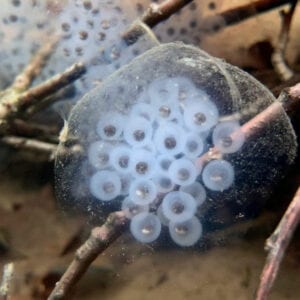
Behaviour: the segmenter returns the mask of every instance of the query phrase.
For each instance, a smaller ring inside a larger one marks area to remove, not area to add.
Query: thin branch
[[[25,137],[39,137],[39,139],[55,140],[57,141],[58,140],[57,136],[59,132],[59,127],[57,126],[46,125],[35,123],[33,123],[19,119],[14,119],[11,123],[7,132],[7,134]]]
[[[75,257],[60,280],[61,281],[57,282],[54,289],[48,298],[48,300],[58,300],[67,298],[71,290],[74,286],[80,279],[86,271],[90,265],[97,257],[101,253],[113,242],[121,235],[127,226],[128,222],[123,212],[117,212],[110,214],[105,223],[100,227],[96,227],[92,229],[90,236],[86,242],[76,251]]]
[[[255,135],[259,134],[260,130],[264,129],[265,125],[277,119],[281,115],[283,110],[285,110],[287,114],[292,114],[296,109],[300,108],[300,82],[294,86],[283,90],[278,98],[278,100],[273,103],[264,110],[259,113],[254,117],[242,126],[240,130],[244,133],[246,139],[247,139]],[[208,149],[210,150],[197,159],[195,163],[197,167],[202,168],[204,164],[214,159],[219,159],[222,157],[222,153],[215,147]],[[233,132],[231,136],[234,141],[236,132]]]
[[[250,1],[249,3],[224,11],[217,15],[223,19],[225,20],[226,26],[233,25],[262,13],[264,13],[268,11],[279,7],[282,6],[291,2],[291,0],[259,0],[255,1]],[[205,23],[205,19],[204,19],[204,25]],[[209,17],[206,19],[209,20]]]
[[[291,4],[291,6],[288,12],[281,11],[281,29],[278,42],[276,46],[272,55],[272,63],[275,70],[278,74],[282,81],[286,81],[292,78],[294,74],[293,70],[288,66],[285,59],[285,55],[288,42],[292,18],[294,14],[296,6],[298,1],[294,0]]]
[[[143,14],[139,21],[133,22],[125,32],[121,35],[124,41],[129,45],[134,44],[141,36],[145,34],[145,30],[140,26],[141,22],[145,24],[149,27],[152,28],[161,22],[166,20],[175,13],[185,6],[194,0],[167,0],[159,4],[154,3],[150,5],[148,9]]]
[[[30,63],[26,66],[22,73],[17,76],[14,82],[10,88],[15,89],[19,91],[25,91],[31,84],[34,79],[38,76],[50,57],[57,42],[56,38],[46,44],[41,48],[38,51],[34,56]]]
[[[298,225],[300,220],[300,187],[299,187],[293,199],[281,220],[277,227],[273,233],[266,242],[265,248],[268,252],[267,260],[261,275],[260,282],[256,297],[256,300],[266,300],[269,295],[274,282],[277,276],[278,271],[286,250],[294,233],[294,232]]]
[[[7,300],[9,297],[9,293],[11,281],[13,277],[14,271],[14,264],[12,263],[8,263],[4,265],[3,269],[3,273],[2,280],[0,286],[0,299],[3,300]]]
[[[6,93],[1,95],[0,108],[0,132],[4,133],[7,129],[9,121],[13,118],[25,112],[27,108],[31,108],[38,104],[40,101],[70,84],[83,75],[86,71],[85,65],[81,63],[77,63],[72,66],[63,72],[53,77],[37,86],[30,89],[20,94],[16,93],[11,87]]]
[[[220,20],[222,20],[225,26],[234,25],[247,19],[268,11],[290,3],[292,0],[257,0],[225,11],[215,15],[204,18],[201,23],[210,25],[210,29],[207,33],[215,33],[223,28],[220,24]],[[191,0],[167,0],[159,4],[152,4],[145,12],[140,19],[144,23],[151,28],[155,27],[159,23],[166,20],[185,6],[193,1]],[[139,22],[135,22],[121,35],[127,44],[133,44],[145,32],[138,27]],[[203,28],[205,33],[206,28]]]
[[[86,71],[86,67],[81,63],[76,63],[67,69],[63,72],[54,76],[53,77],[37,86],[30,89],[19,96],[18,101],[18,105],[19,111],[23,111],[49,96],[50,95],[54,94],[54,93],[70,84],[82,76]]]
[[[142,23],[143,22],[151,28],[152,28],[162,21],[164,21],[177,12],[185,6],[193,1],[194,0],[168,0],[166,1],[165,1],[160,4],[151,4],[150,6],[145,12],[141,18]]]
[[[48,155],[49,155],[49,159],[52,160],[54,159],[54,155],[57,149],[57,145],[55,144],[48,143],[41,141],[33,139],[23,138],[25,137],[9,136],[5,136],[0,139],[0,142],[9,146],[13,147],[17,149],[22,149],[42,152]]]

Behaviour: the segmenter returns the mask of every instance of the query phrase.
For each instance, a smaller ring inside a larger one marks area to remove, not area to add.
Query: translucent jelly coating
[[[164,198],[162,202],[162,211],[165,216],[171,221],[176,222],[183,222],[191,218],[196,213],[197,205],[195,199],[190,195],[186,193],[179,191],[175,191],[167,194]]]
[[[142,147],[150,143],[152,138],[153,131],[151,122],[142,117],[135,117],[131,119],[130,119],[126,125],[125,124],[124,134],[124,138],[127,143],[134,147]]]
[[[194,84],[191,80],[185,77],[176,77],[171,79],[173,81],[176,86],[177,84],[178,92],[177,98],[176,100],[184,102],[189,99],[190,99],[194,97],[198,94],[198,90]]]
[[[147,103],[136,103],[132,108],[130,115],[132,118],[141,117],[145,119],[150,122],[153,122],[155,118],[155,111],[153,108],[153,106]]]
[[[131,165],[130,170],[131,168],[131,175],[135,177],[136,178],[150,178],[155,175],[154,174],[156,169],[156,159],[154,155],[154,154],[149,151],[142,149],[133,149]]]
[[[171,78],[167,78],[165,79],[156,79],[149,85],[148,92],[152,107],[153,107],[156,115],[157,120],[170,120],[174,118],[179,110],[179,104],[177,100],[178,98],[178,86],[176,82]]]
[[[102,141],[96,141],[89,146],[88,153],[88,159],[91,165],[98,169],[103,169],[108,167],[110,163],[110,155],[113,148],[110,144]]]
[[[175,184],[182,185],[189,185],[193,183],[196,179],[198,175],[198,172],[194,164],[189,160],[183,157],[183,158],[178,159],[173,161],[169,168],[168,172],[170,177]]]
[[[188,157],[192,159],[195,158],[199,157],[203,152],[204,150],[204,142],[202,138],[199,134],[191,132],[192,133],[187,134],[184,148],[183,153]]]
[[[129,189],[133,180],[133,179],[130,175],[126,174],[118,174],[120,175],[121,185],[121,190],[120,194],[124,196],[127,196],[129,193]]]
[[[176,222],[170,221],[169,226],[169,232],[172,239],[176,244],[183,247],[187,247],[195,245],[197,241],[201,238],[203,230],[202,228],[202,224],[200,222],[197,217],[192,217],[192,218],[184,222]]]
[[[178,94],[178,87],[174,81],[170,78],[160,78],[151,82],[148,88],[148,94],[152,105],[156,106],[157,105],[166,104],[164,103],[174,102],[174,99],[176,99]]]
[[[168,174],[168,171],[171,164],[175,159],[173,156],[166,154],[162,154],[158,156],[157,157],[157,166],[158,172],[164,173]]]
[[[121,209],[125,212],[125,216],[129,219],[131,219],[136,215],[143,212],[148,212],[149,210],[149,206],[147,205],[142,206],[135,203],[131,201],[129,197],[126,197],[122,202],[122,204]]]
[[[163,213],[162,209],[162,205],[159,205],[158,209],[157,207],[157,212],[156,212],[159,219],[162,225],[167,226],[168,226],[170,222],[168,218],[166,218],[166,217]]]
[[[191,195],[196,201],[197,205],[200,206],[203,204],[206,199],[206,192],[204,187],[199,182],[195,182],[190,185],[185,186],[181,186],[179,190],[180,191],[184,192]]]
[[[159,125],[159,126],[154,135],[154,143],[156,147],[158,152],[162,154],[176,155],[182,153],[184,147],[185,141],[185,134],[183,130],[179,125],[169,122],[164,122]]]
[[[158,217],[152,213],[142,212],[142,213],[135,215],[132,219],[130,225],[130,230],[135,239],[143,243],[150,243],[154,241],[159,237],[161,230],[161,223]]]
[[[187,128],[195,132],[201,133],[209,130],[217,124],[219,118],[219,114],[218,110],[216,106],[212,101],[199,99],[198,101],[192,101],[185,106],[184,111],[184,120]]]
[[[121,146],[117,146],[111,151],[110,158],[110,163],[118,172],[123,173],[125,174],[130,172],[131,163],[132,157],[132,150],[130,147],[123,145],[119,145]]]
[[[131,184],[129,190],[129,196],[132,202],[133,202],[139,205],[145,205],[149,204],[154,201],[157,196],[157,188],[153,181],[148,179],[135,179]]]
[[[97,132],[100,137],[105,140],[118,140],[120,137],[123,131],[124,122],[124,118],[121,114],[115,113],[110,113],[112,114],[108,114],[100,119],[97,125]]]
[[[171,191],[174,189],[175,185],[171,179],[169,175],[162,173],[158,174],[153,178],[153,180],[155,183],[156,184],[158,193],[166,193]]]
[[[245,135],[244,134],[241,130],[240,125],[237,121],[225,121],[216,125],[213,132],[212,136],[213,144],[223,153],[233,153],[237,151],[241,148],[244,143],[245,139]]]
[[[105,201],[109,201],[115,198],[119,195],[120,195],[121,189],[121,181],[119,176],[116,172],[104,170],[105,171],[99,171],[94,174],[93,175],[90,179],[90,191],[93,196],[100,200]]]
[[[228,162],[224,160],[214,160],[210,162],[204,167],[202,174],[202,179],[205,186],[211,190],[216,191],[223,191],[227,189],[233,184],[235,175],[234,174],[234,170],[232,165]]]

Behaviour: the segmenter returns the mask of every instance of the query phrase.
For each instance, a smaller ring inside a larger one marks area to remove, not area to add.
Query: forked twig
[[[8,89],[6,93],[4,92],[1,99],[0,104],[0,134],[7,130],[8,124],[13,118],[25,112],[29,107],[32,108],[42,100],[52,94],[56,92],[70,84],[83,75],[86,71],[85,65],[81,63],[77,63],[72,66],[63,72],[58,74],[46,81],[22,93],[17,93],[12,88]]]
[[[54,48],[58,42],[57,38],[54,38],[54,39],[47,43],[42,47],[40,48],[31,61],[25,68],[15,79],[15,80],[10,88],[15,89],[21,92],[21,91],[25,91],[31,84],[34,79],[38,76],[43,68],[46,64],[52,53]]]
[[[120,236],[127,227],[128,221],[125,216],[124,212],[115,212],[110,214],[105,223],[100,227],[96,227],[92,229],[90,236],[86,242],[76,251],[75,257],[58,283],[57,282],[54,289],[48,298],[48,300],[56,300],[65,299],[69,295],[70,291],[79,280],[86,271],[90,265],[97,257],[103,251]]]
[[[286,250],[289,244],[294,232],[298,225],[300,220],[300,187],[299,187],[293,199],[281,220],[277,227],[271,236],[267,239],[266,243],[265,248],[268,252],[268,254],[266,262],[260,278],[260,284],[256,296],[256,300],[266,300],[269,295],[274,282],[277,276],[278,271]]]
[[[282,81],[286,81],[292,78],[294,74],[293,70],[290,68],[286,62],[285,57],[286,50],[288,42],[292,18],[294,14],[296,6],[298,1],[294,0],[291,4],[291,6],[288,12],[281,11],[281,29],[278,42],[276,46],[272,55],[272,63],[275,70],[278,74]]]

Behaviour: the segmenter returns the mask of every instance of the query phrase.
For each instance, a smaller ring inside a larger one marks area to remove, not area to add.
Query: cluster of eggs
[[[67,67],[79,61],[84,62],[87,67],[87,73],[80,80],[75,83],[77,90],[76,99],[81,96],[108,76],[125,64],[129,62],[135,57],[157,44],[156,39],[149,38],[149,36],[145,35],[133,45],[127,45],[123,39],[122,34],[126,29],[138,16],[133,5],[120,0],[109,1],[89,0],[68,0],[57,17],[57,33],[61,38],[53,56],[43,73],[45,78],[52,74],[63,71]]]
[[[215,159],[203,165],[199,157],[209,149],[211,142],[222,153],[230,154],[239,150],[244,142],[244,136],[238,121],[224,121],[220,120],[219,112],[215,104],[205,92],[195,86],[191,80],[185,77],[168,77],[157,79],[150,83],[147,88],[139,97],[127,116],[116,112],[109,112],[98,121],[96,131],[100,139],[89,144],[88,149],[88,160],[95,170],[90,179],[89,186],[91,194],[100,201],[108,202],[123,198],[122,208],[131,220],[130,226],[131,232],[136,239],[144,243],[150,243],[157,239],[160,234],[162,225],[168,226],[171,238],[180,246],[192,246],[199,240],[202,234],[202,226],[196,214],[198,209],[204,202],[206,198],[206,192],[205,187],[212,191],[221,192],[231,187],[234,181],[234,168],[229,161],[222,159]]]
[[[0,88],[6,87],[7,85],[11,83],[15,76],[19,74],[22,70],[29,62],[34,53],[46,42],[49,37],[49,33],[53,31],[52,20],[54,16],[48,8],[47,1],[35,0],[5,0],[1,1],[0,22],[0,44],[1,42],[0,57],[1,61],[0,68],[1,77],[0,84]]]

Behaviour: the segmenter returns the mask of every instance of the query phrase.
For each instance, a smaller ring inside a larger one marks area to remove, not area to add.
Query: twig
[[[3,270],[3,274],[2,281],[0,285],[0,299],[3,300],[7,300],[9,297],[10,284],[14,273],[14,264],[12,263],[8,263],[4,265]]]
[[[291,0],[259,0],[255,1],[252,1],[246,4],[224,11],[217,15],[218,16],[224,19],[226,26],[233,25],[240,22],[257,15],[279,7],[283,5],[287,4],[291,2]],[[209,21],[209,17],[207,17],[203,22],[205,25],[205,22]],[[218,28],[215,29],[218,30]]]
[[[45,98],[70,84],[83,75],[86,71],[86,67],[81,63],[77,63],[72,66],[66,70],[62,73],[55,76],[37,86],[30,89],[20,94],[16,93],[11,87],[7,92],[1,95],[0,108],[0,133],[6,132],[9,120],[25,112],[29,107],[33,107]]]
[[[266,242],[265,249],[269,252],[267,258],[266,263],[262,272],[260,280],[260,284],[256,296],[256,300],[265,300],[267,299],[277,275],[280,265],[285,253],[286,249],[289,244],[294,232],[298,225],[300,220],[300,187],[299,187],[293,199],[281,220],[279,224],[273,233]]]
[[[225,26],[231,26],[257,15],[290,3],[292,0],[257,0],[225,11],[215,15],[204,18],[201,23],[205,25],[209,23],[210,27],[208,31],[209,34],[217,32],[223,28],[220,24],[220,20],[222,20]],[[155,27],[159,23],[166,20],[185,6],[194,0],[167,0],[159,4],[152,4],[145,12],[140,19],[144,23],[151,28]],[[121,35],[127,44],[133,44],[145,31],[139,29],[139,22],[135,22]],[[204,25],[203,32],[207,31],[207,29]]]
[[[272,63],[275,70],[278,74],[282,81],[286,81],[292,78],[294,74],[293,70],[288,66],[285,60],[285,56],[286,48],[288,43],[291,23],[295,10],[298,0],[293,0],[291,6],[288,12],[281,11],[281,19],[282,23],[281,25],[281,29],[278,42],[276,46],[272,55]]]
[[[151,28],[163,21],[164,21],[177,12],[185,6],[193,1],[194,0],[167,0],[159,4],[152,4],[146,11],[141,18],[142,23],[143,22]]]
[[[46,81],[37,86],[30,89],[19,96],[18,101],[18,110],[23,111],[49,96],[70,84],[83,75],[86,71],[85,66],[81,63],[76,63],[62,73],[58,74]]]
[[[76,252],[74,260],[71,263],[62,277],[59,282],[57,282],[54,289],[48,298],[48,300],[56,300],[65,299],[69,295],[70,291],[83,275],[86,271],[92,262],[96,259],[98,255],[102,252],[114,241],[120,236],[127,226],[128,221],[125,216],[124,212],[115,212],[110,214],[105,223],[100,227],[96,227],[92,229],[91,234],[89,238]]]
[[[35,123],[33,123],[19,119],[14,119],[11,123],[9,128],[7,132],[7,134],[25,137],[39,137],[40,139],[47,140],[58,140],[57,137],[58,132],[59,134],[59,127],[57,126],[46,125]]]
[[[52,160],[54,159],[54,155],[57,149],[57,145],[55,144],[48,143],[41,141],[33,139],[23,138],[25,137],[9,136],[5,136],[0,139],[0,142],[18,149],[23,149],[42,152],[47,154],[48,156],[49,154],[49,159]]]
[[[278,98],[278,100],[273,103],[242,126],[240,130],[244,133],[246,140],[254,135],[259,134],[260,130],[264,128],[266,123],[267,124],[276,119],[282,114],[283,108],[287,114],[290,114],[300,107],[300,82],[294,86],[283,90]],[[195,163],[197,167],[202,168],[204,164],[214,159],[220,159],[222,156],[221,152],[215,147],[208,149],[210,150],[197,159]],[[234,140],[235,132],[231,136]]]
[[[161,22],[167,19],[182,8],[194,0],[167,0],[159,4],[151,4],[149,8],[143,14],[139,21],[133,22],[125,32],[121,35],[124,41],[129,45],[133,44],[146,32],[140,27],[141,21],[149,27],[152,28]]]
[[[19,91],[24,91],[30,86],[32,82],[40,73],[42,69],[51,55],[54,48],[57,42],[57,39],[53,39],[53,40],[44,45],[34,56],[32,60],[25,68],[22,73],[17,76],[14,82],[10,88],[15,89]]]

